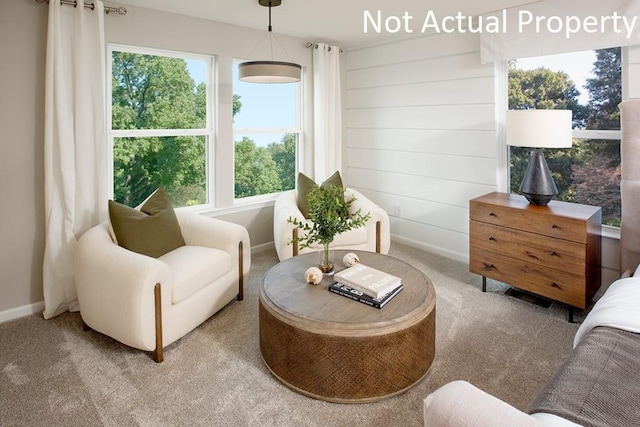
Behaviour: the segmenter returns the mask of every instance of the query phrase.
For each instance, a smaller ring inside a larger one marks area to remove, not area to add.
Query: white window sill
[[[233,206],[225,207],[215,207],[211,205],[202,205],[190,207],[182,207],[177,209],[191,211],[206,216],[213,217],[249,211],[271,207],[275,204],[275,200],[279,197],[281,193],[277,193],[261,196],[250,197],[243,199],[239,199],[235,201]]]

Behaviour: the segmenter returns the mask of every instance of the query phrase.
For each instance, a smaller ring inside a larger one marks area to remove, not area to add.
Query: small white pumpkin
[[[345,267],[350,267],[360,262],[358,255],[354,253],[351,252],[344,255],[343,259],[343,263]]]
[[[316,285],[320,283],[323,277],[323,274],[321,270],[317,267],[309,267],[305,272],[305,279],[308,284],[311,284]]]

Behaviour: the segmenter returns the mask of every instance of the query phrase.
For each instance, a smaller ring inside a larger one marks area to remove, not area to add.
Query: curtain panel
[[[518,58],[522,58],[640,44],[640,1],[636,0],[545,0],[539,2],[480,16],[486,24],[490,16],[500,21],[499,32],[484,31],[480,34],[481,44],[481,57],[482,63],[505,61]],[[619,18],[613,18],[615,13]],[[622,17],[627,19],[626,24]]]
[[[95,10],[85,9],[83,0],[78,0],[77,7],[62,6],[59,1],[50,1],[48,19],[45,88],[45,133],[44,137],[45,179],[45,250],[43,264],[43,289],[45,304],[44,318],[50,318],[68,310],[79,311],[74,278],[74,251],[77,239],[87,229],[106,219],[107,200],[106,189],[106,134],[104,12],[102,0],[93,0]]]
[[[340,47],[318,43],[317,47],[313,47],[313,83],[314,105],[314,179],[320,183],[337,170],[341,171],[342,157],[342,130],[341,115],[342,111],[340,77]]]

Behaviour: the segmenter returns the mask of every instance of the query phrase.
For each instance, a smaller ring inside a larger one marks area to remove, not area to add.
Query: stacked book
[[[403,289],[400,278],[360,263],[339,272],[334,275],[335,283],[329,286],[329,291],[333,292],[371,306],[377,308],[381,308]]]

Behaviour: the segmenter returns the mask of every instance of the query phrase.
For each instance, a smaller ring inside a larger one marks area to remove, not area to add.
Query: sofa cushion
[[[185,245],[177,219],[168,197],[163,189],[159,188],[150,196],[138,210],[109,199],[109,210],[110,222],[118,245],[134,252],[157,258],[172,250]]]
[[[158,258],[167,264],[171,270],[173,282],[172,285],[172,303],[177,304],[186,299],[213,281],[227,273],[232,267],[232,262],[230,254],[221,250],[199,246],[182,246]]]
[[[312,179],[302,173],[299,172],[297,182],[297,205],[303,216],[308,219],[310,217],[309,213],[310,209],[307,198],[310,191],[314,188],[318,186]],[[336,171],[320,185],[323,186],[334,185],[338,187],[344,188],[344,186],[339,171]]]

